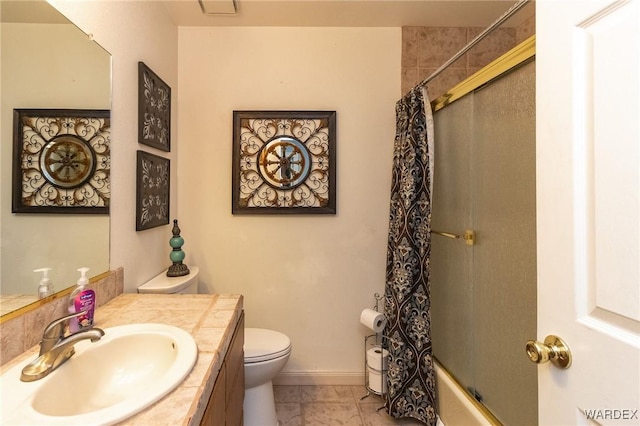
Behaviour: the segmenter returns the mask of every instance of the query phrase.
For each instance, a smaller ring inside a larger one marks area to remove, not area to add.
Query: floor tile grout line
[[[288,410],[280,413],[285,416],[293,411],[293,417],[287,417],[282,426],[323,426],[327,425],[326,421],[315,422],[310,418],[317,410],[319,405],[325,404],[332,405],[339,405],[343,407],[349,407],[347,411],[353,410],[355,417],[351,417],[351,424],[355,422],[363,426],[402,424],[411,424],[391,419],[386,414],[380,414],[380,410],[384,409],[384,401],[376,394],[370,394],[366,399],[361,400],[360,394],[365,395],[367,389],[363,386],[297,385],[285,386],[277,386],[275,393],[278,395],[279,404],[287,404],[287,408],[281,405],[281,409]],[[382,416],[379,420],[376,420],[375,414]]]

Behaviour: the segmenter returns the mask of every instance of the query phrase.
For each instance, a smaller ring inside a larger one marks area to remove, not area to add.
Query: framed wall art
[[[105,110],[45,109],[14,109],[12,191],[12,213],[71,213],[108,214],[110,202],[110,112]]]
[[[336,214],[336,178],[335,174],[336,152],[336,111],[233,111],[232,214]]]
[[[138,142],[167,152],[170,152],[171,132],[171,88],[157,75],[147,66],[142,62],[138,62]]]
[[[169,223],[170,167],[170,160],[162,157],[138,150],[137,153],[136,218],[136,231],[144,230],[167,224]]]

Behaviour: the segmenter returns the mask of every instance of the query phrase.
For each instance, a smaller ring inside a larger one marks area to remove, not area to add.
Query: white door
[[[547,363],[538,365],[539,387],[539,421],[540,425],[607,424],[640,424],[640,196],[640,0],[594,0],[536,0],[536,92],[537,186],[538,340],[542,342],[547,335],[558,335],[567,342],[572,354],[572,365],[564,370]]]

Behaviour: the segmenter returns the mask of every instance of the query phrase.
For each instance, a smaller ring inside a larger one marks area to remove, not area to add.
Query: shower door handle
[[[549,361],[558,368],[565,369],[569,368],[571,364],[572,358],[570,350],[566,343],[559,337],[554,335],[553,335],[548,335],[543,343],[531,340],[526,343],[526,352],[529,360],[537,364],[541,364]]]

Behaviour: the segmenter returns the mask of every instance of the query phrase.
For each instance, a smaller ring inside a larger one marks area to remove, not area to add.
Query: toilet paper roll
[[[372,309],[364,309],[360,316],[360,322],[364,325],[372,330],[376,333],[382,332],[385,326],[386,322],[384,314],[379,312]]]
[[[379,371],[387,369],[387,362],[389,354],[387,350],[383,349],[379,346],[375,346],[367,350],[366,356],[367,362],[367,366],[375,370]]]
[[[376,393],[381,394],[386,393],[386,378],[378,371],[368,368],[368,384],[370,389]]]

